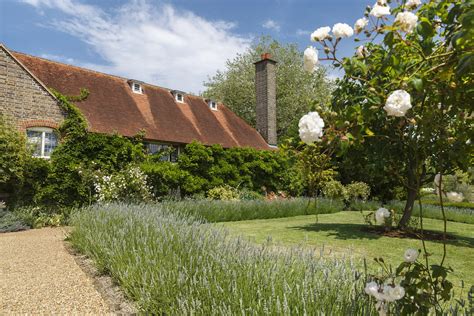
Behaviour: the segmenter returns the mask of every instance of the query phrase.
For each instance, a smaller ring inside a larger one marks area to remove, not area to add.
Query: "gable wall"
[[[57,128],[65,117],[65,113],[61,110],[56,101],[43,86],[36,81],[27,71],[11,57],[4,48],[0,46],[0,114],[4,115],[7,120],[20,129],[24,129],[28,127],[39,126]]]

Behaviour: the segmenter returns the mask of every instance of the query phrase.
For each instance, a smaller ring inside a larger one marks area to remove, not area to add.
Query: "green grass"
[[[136,301],[142,313],[164,315],[375,315],[375,308],[363,290],[365,282],[362,274],[355,269],[349,260],[320,256],[312,251],[295,247],[281,249],[263,244],[258,246],[241,239],[231,236],[224,230],[177,212],[171,212],[161,205],[134,205],[115,204],[103,206],[96,206],[73,214],[72,221],[74,227],[70,239],[76,248],[93,259],[102,272],[110,274],[130,298]]]
[[[341,212],[331,214],[324,214],[316,216],[299,216],[288,218],[232,222],[217,224],[229,228],[235,235],[242,235],[257,243],[263,243],[270,237],[276,245],[289,246],[302,244],[306,247],[324,248],[324,254],[333,254],[338,257],[345,256],[352,256],[360,259],[366,257],[373,272],[376,264],[371,264],[374,257],[383,257],[388,262],[397,266],[403,259],[404,251],[409,247],[418,249],[422,246],[420,240],[385,237],[361,231],[364,224],[362,216],[359,212]],[[474,225],[452,222],[448,222],[448,232],[456,237],[456,241],[450,241],[447,250],[446,264],[454,269],[452,280],[457,287],[458,294],[462,279],[467,287],[474,285],[474,273],[472,273],[474,258]],[[426,243],[429,251],[433,255],[429,258],[431,262],[439,262],[442,254],[442,243],[430,241]],[[442,231],[443,221],[425,218],[424,223],[425,229]]]

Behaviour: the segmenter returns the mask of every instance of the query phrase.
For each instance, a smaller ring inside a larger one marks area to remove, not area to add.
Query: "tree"
[[[416,12],[417,1],[397,1],[399,5],[390,12],[396,19],[390,24],[388,5],[383,3],[367,9],[364,20],[356,23],[356,33],[364,34],[366,44],[357,48],[354,56],[341,59],[337,57],[337,46],[343,37],[351,37],[353,31],[350,26],[341,24],[333,28],[334,36],[329,35],[329,30],[318,29],[312,36],[322,45],[327,57],[319,60],[328,60],[345,71],[345,76],[337,82],[337,88],[333,94],[332,110],[338,114],[330,117],[323,114],[329,125],[325,132],[327,141],[333,145],[337,142],[343,151],[350,146],[357,146],[370,161],[380,161],[380,174],[395,180],[406,188],[407,201],[399,225],[402,229],[406,228],[421,186],[432,181],[436,173],[448,174],[457,168],[465,171],[472,163],[472,116],[474,50],[473,43],[474,32],[473,1],[462,1],[434,0],[422,5]]]
[[[301,66],[303,62],[302,55],[295,44],[282,45],[269,37],[262,37],[249,48],[246,52],[227,62],[226,70],[218,72],[204,84],[208,88],[204,93],[205,97],[215,99],[222,102],[251,125],[255,126],[256,117],[255,72],[253,63],[259,60],[262,53],[269,52],[278,63],[277,74],[277,134],[280,141],[288,137],[297,135],[297,124],[299,117],[309,110],[314,103],[324,107],[329,104],[330,100],[331,83],[326,79],[326,70],[322,67],[312,74],[305,72]]]

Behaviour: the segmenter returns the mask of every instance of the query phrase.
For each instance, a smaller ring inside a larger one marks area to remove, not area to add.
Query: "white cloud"
[[[75,59],[60,55],[52,54],[41,54],[40,57],[47,59],[69,64],[76,64],[78,63]]]
[[[172,5],[155,5],[147,0],[132,0],[115,10],[106,12],[96,6],[82,3],[76,0],[19,0],[33,6],[40,10],[50,9],[59,10],[64,14],[62,18],[53,20],[49,26],[75,36],[86,43],[109,64],[83,63],[79,65],[104,72],[141,80],[163,86],[197,93],[203,89],[203,81],[217,70],[224,68],[226,60],[245,50],[250,44],[250,38],[232,34],[235,23],[224,21],[209,21],[189,11],[177,11]]]
[[[311,33],[310,31],[299,29],[296,30],[296,35],[299,36],[307,36],[308,34],[308,37]]]
[[[263,29],[264,28],[274,30],[274,31],[279,32],[280,30],[280,26],[276,21],[269,19],[262,24]]]

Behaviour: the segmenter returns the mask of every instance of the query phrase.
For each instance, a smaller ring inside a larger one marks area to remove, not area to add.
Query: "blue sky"
[[[246,49],[253,39],[261,35],[270,35],[283,43],[297,43],[302,50],[311,44],[309,34],[318,27],[344,22],[352,26],[357,18],[361,17],[365,7],[376,1],[354,0],[303,0],[252,1],[184,0],[169,1],[147,0],[0,0],[0,42],[6,44],[10,49],[129,78],[133,78],[163,86],[197,93],[202,90],[202,82],[217,70],[225,68],[225,61]],[[346,39],[341,48],[341,54],[352,54],[355,44],[352,39]]]

